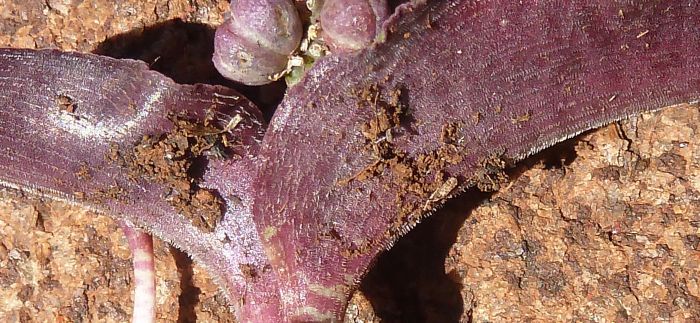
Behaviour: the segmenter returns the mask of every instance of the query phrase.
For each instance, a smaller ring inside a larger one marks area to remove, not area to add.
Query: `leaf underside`
[[[530,2],[502,1],[435,1],[426,5],[402,6],[401,19],[392,19],[385,42],[354,56],[331,56],[320,61],[299,84],[291,88],[262,139],[263,124],[258,110],[231,90],[218,87],[177,85],[136,62],[46,51],[0,50],[0,89],[0,140],[0,185],[10,186],[85,205],[118,218],[125,218],[177,245],[205,265],[221,284],[241,321],[323,321],[341,319],[348,297],[377,255],[449,197],[472,185],[495,190],[502,167],[581,132],[637,113],[700,99],[700,22],[694,18],[700,4],[677,1],[602,1]],[[164,201],[162,183],[129,179],[126,169],[104,160],[113,142],[127,148],[137,144],[143,135],[171,131],[173,126],[167,112],[187,110],[200,118],[211,106],[228,114],[245,116],[234,132],[241,141],[236,160],[210,160],[201,184],[216,191],[226,203],[225,216],[212,233],[202,232]],[[75,193],[106,192],[112,185],[125,191],[119,199],[76,199]],[[92,180],[80,179],[82,166],[87,166]],[[76,107],[67,111],[65,95]]]

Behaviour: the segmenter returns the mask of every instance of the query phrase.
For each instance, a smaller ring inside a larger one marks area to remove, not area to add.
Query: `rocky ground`
[[[700,321],[700,141],[694,139],[700,123],[698,107],[681,106],[643,115],[583,135],[527,160],[510,172],[511,184],[494,195],[469,190],[415,229],[377,262],[348,307],[347,320],[356,322],[519,321]],[[0,190],[0,320],[12,322],[122,322],[129,319],[132,298],[130,257],[125,238],[111,219],[79,208]],[[221,22],[228,2],[195,0],[112,1],[94,0],[0,0],[0,46],[23,48],[55,48],[141,59],[179,82],[227,83],[217,76],[209,60],[213,27]],[[232,316],[209,276],[183,254],[157,240],[155,248],[157,260],[159,321],[232,321]],[[261,96],[257,89],[241,88],[264,106],[273,104],[280,96]]]

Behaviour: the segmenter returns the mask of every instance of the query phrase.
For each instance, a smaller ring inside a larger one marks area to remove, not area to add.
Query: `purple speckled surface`
[[[445,170],[464,184],[477,171],[479,161],[497,152],[515,161],[576,134],[632,114],[700,98],[700,23],[692,18],[699,5],[678,1],[660,4],[601,1],[531,2],[520,4],[510,1],[439,1],[405,15],[385,43],[353,57],[329,57],[317,65],[297,87],[291,88],[267,131],[261,153],[261,175],[255,182],[257,194],[254,209],[257,224],[276,228],[277,234],[270,239],[266,249],[284,284],[282,294],[294,296],[284,312],[293,313],[300,310],[300,303],[339,316],[354,280],[358,280],[379,252],[397,237],[385,234],[399,214],[395,200],[398,188],[387,177],[341,186],[336,182],[352,176],[373,162],[371,154],[362,149],[365,140],[359,130],[361,124],[371,118],[371,110],[356,108],[357,100],[348,92],[375,83],[387,91],[402,88],[412,121],[394,132],[394,145],[414,156],[438,148],[442,125],[453,122],[464,124],[459,137],[463,138],[463,161]],[[343,256],[344,247],[369,241],[372,250],[350,259]],[[340,239],[318,239],[317,235],[331,224]],[[417,210],[408,226],[425,213]],[[297,316],[313,320],[312,313]]]

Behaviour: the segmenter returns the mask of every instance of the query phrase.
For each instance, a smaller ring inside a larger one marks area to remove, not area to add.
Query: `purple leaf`
[[[257,108],[235,91],[222,87],[199,85],[178,85],[160,74],[153,72],[142,62],[112,59],[93,55],[62,52],[0,49],[0,106],[0,185],[17,188],[54,199],[79,204],[120,219],[125,219],[144,228],[185,251],[211,271],[231,300],[237,300],[253,290],[262,297],[267,289],[275,293],[274,284],[249,283],[245,271],[248,266],[255,265],[264,268],[266,264],[247,206],[252,198],[250,188],[253,172],[250,157],[256,154],[265,124]],[[158,135],[172,130],[173,125],[168,115],[174,113],[187,113],[201,119],[208,110],[233,118],[240,116],[240,121],[232,131],[232,137],[241,138],[231,153],[236,159],[209,161],[209,169],[200,186],[214,188],[225,201],[226,212],[212,233],[196,228],[190,219],[177,213],[166,197],[174,191],[170,186],[145,178],[134,180],[129,171],[109,158],[118,146],[118,151],[128,151],[146,135]],[[248,308],[255,310],[265,309],[260,306]]]
[[[700,98],[700,24],[693,18],[700,5],[681,1],[635,4],[613,1],[530,2],[526,4],[510,1],[434,1],[421,10],[407,10],[385,43],[356,56],[330,57],[318,63],[297,86],[291,88],[268,128],[260,155],[262,166],[255,184],[254,217],[265,239],[268,255],[283,284],[281,294],[285,296],[285,311],[294,320],[317,320],[339,318],[348,296],[377,255],[445,199],[471,185],[495,189],[500,168],[581,132],[634,114]],[[393,112],[392,91],[400,91],[401,116],[384,133],[363,134],[363,126]],[[378,155],[375,142],[391,143]]]

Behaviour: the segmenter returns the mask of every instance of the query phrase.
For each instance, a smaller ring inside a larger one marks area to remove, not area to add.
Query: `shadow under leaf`
[[[463,304],[460,292],[461,286],[449,273],[445,273],[445,259],[456,240],[458,231],[472,210],[491,195],[471,189],[450,201],[443,207],[399,240],[391,250],[380,256],[376,264],[364,279],[360,289],[372,304],[377,315],[385,322],[458,322],[463,310]]]
[[[456,241],[459,231],[474,209],[491,199],[494,193],[488,193],[472,188],[452,199],[434,214],[426,219],[398,241],[393,248],[378,257],[377,262],[363,280],[360,289],[373,306],[376,315],[384,322],[460,322],[464,311],[471,312],[473,304],[464,304],[461,294],[462,285],[454,275],[445,272],[445,262],[450,250]],[[578,142],[577,137],[558,144],[518,163],[515,167],[507,170],[509,181],[514,181],[527,170],[538,165],[547,169],[564,168],[573,162],[577,156],[575,148]]]
[[[97,46],[93,53],[115,58],[134,59],[146,62],[151,69],[159,72],[171,78],[176,82],[182,84],[194,84],[199,83],[224,86],[236,89],[258,106],[269,121],[277,106],[282,100],[286,87],[283,80],[259,87],[246,86],[226,79],[217,72],[211,59],[214,49],[214,26],[199,23],[185,22],[179,19],[174,19],[163,22],[110,37]]]

